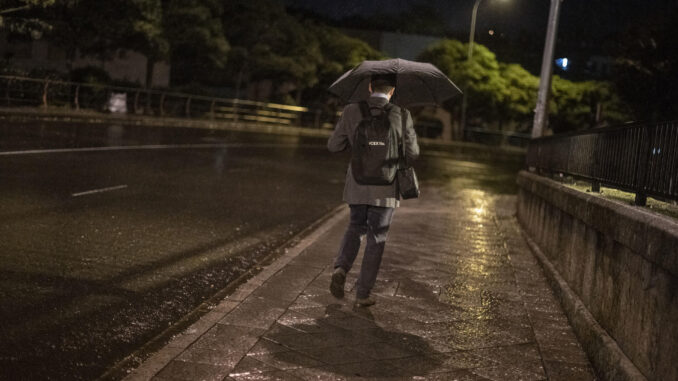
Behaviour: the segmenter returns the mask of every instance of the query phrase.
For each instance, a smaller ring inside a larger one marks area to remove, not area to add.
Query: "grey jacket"
[[[397,189],[396,181],[389,185],[360,185],[354,179],[349,165],[346,176],[343,199],[347,204],[365,204],[384,207],[399,207],[399,195]],[[352,146],[355,131],[362,119],[359,104],[355,103],[346,106],[327,144],[329,151],[334,152],[340,152]],[[410,164],[419,154],[419,148],[411,116],[408,110],[394,105],[389,115],[391,125],[395,127],[400,139],[404,134],[405,156]],[[389,102],[386,98],[371,96],[367,101],[369,105],[382,107]],[[400,127],[402,123],[401,111],[406,113],[406,125],[404,131]]]

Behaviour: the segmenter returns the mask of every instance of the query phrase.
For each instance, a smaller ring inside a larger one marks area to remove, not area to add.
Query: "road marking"
[[[72,197],[78,197],[80,196],[92,194],[106,192],[121,189],[127,188],[129,186],[125,185],[117,185],[119,186],[114,186],[103,188],[92,190],[81,192],[71,194]]]
[[[125,146],[92,147],[80,148],[46,149],[42,149],[15,151],[0,151],[0,156],[11,156],[37,154],[60,153],[94,152],[107,151],[138,150],[180,149],[218,148],[241,148],[245,147],[264,148],[292,147],[303,148],[319,148],[326,149],[321,145],[286,143],[275,144],[267,143],[220,143],[218,144],[186,144],[164,145],[147,145]]]
[[[88,152],[106,151],[129,150],[147,150],[160,149],[183,148],[208,148],[227,147],[232,145],[224,144],[184,144],[182,145],[141,145],[96,147],[74,148],[50,149],[37,149],[33,150],[11,151],[0,152],[0,156],[22,155],[50,153],[65,153]]]

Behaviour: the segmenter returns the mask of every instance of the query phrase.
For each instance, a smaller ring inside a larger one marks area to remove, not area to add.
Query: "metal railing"
[[[340,111],[329,109],[312,109],[305,107],[227,98],[214,97],[151,89],[114,86],[102,84],[81,83],[59,80],[0,75],[0,107],[41,107],[45,109],[54,107],[77,111],[81,110],[165,117],[203,119],[320,129],[333,129],[340,115]],[[488,130],[471,128],[464,131],[464,140],[489,145],[508,145],[524,147],[529,140],[529,135],[520,133]],[[442,131],[442,124],[423,120],[415,120],[415,127],[422,137],[432,137]]]
[[[664,122],[653,124],[636,124],[590,130],[583,132],[535,139],[529,145],[527,155],[527,166],[541,172],[565,174],[592,181],[592,191],[599,191],[601,184],[636,194],[635,201],[636,205],[645,205],[648,195],[664,200],[678,200],[678,122]]]
[[[333,128],[339,114],[332,110],[311,109],[304,107],[236,99],[212,97],[151,89],[122,87],[96,84],[88,84],[57,80],[7,76],[0,76],[0,105],[10,107],[65,107],[75,110],[87,110],[168,117],[204,118],[214,120],[239,121],[263,124],[282,125],[311,128]]]

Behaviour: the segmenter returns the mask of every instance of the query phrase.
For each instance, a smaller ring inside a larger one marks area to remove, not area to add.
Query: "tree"
[[[53,42],[65,49],[70,61],[74,59],[77,51],[81,54],[106,59],[121,51],[129,50],[139,52],[147,58],[145,86],[150,87],[155,63],[167,59],[169,51],[169,42],[165,36],[162,23],[163,13],[161,0],[121,0],[116,2],[91,0],[72,1],[59,1],[56,8],[42,14],[43,18],[55,26],[50,36]]]
[[[532,122],[534,109],[536,105],[536,101],[539,82],[539,78],[531,74],[521,66],[517,64],[506,64],[502,63],[500,66],[500,74],[505,82],[504,91],[502,98],[500,115],[509,120],[517,123],[517,130],[528,130]]]
[[[229,58],[229,71],[237,78],[236,82],[270,79],[280,88],[283,84],[291,84],[295,87],[297,102],[301,99],[303,90],[318,83],[317,68],[322,60],[319,43],[307,26],[286,13],[283,5],[267,0],[234,0],[226,3],[223,24],[226,37],[233,45],[232,54]]]
[[[474,44],[473,61],[467,61],[468,45],[455,40],[446,39],[431,45],[419,56],[418,60],[431,63],[441,70],[461,88],[466,91],[468,100],[467,109],[468,120],[476,123],[500,121],[503,116],[501,111],[505,101],[504,99],[508,93],[506,81],[501,77],[500,66],[494,54],[482,45]],[[455,136],[460,137],[462,131],[456,131]]]
[[[222,23],[223,9],[223,4],[216,0],[169,0],[166,6],[163,26],[167,40],[171,42],[171,75],[173,84],[186,84],[192,82],[209,82],[214,79],[217,70],[225,68],[230,47],[225,37]]]
[[[45,30],[50,30],[51,26],[39,18],[31,17],[30,12],[35,9],[46,8],[54,5],[55,0],[6,0],[0,8],[0,29],[6,29],[13,33],[29,34],[34,38],[39,38]]]
[[[163,30],[163,10],[161,0],[127,0],[130,7],[130,19],[123,21],[122,30],[122,40],[118,40],[113,43],[114,47],[122,49],[130,49],[141,53],[145,55],[147,60],[146,69],[146,78],[145,83],[146,87],[151,87],[154,68],[157,62],[165,60],[169,57],[170,44]]]
[[[563,79],[558,76],[553,76],[552,93],[550,104],[549,124],[554,133],[559,133],[596,127],[605,125],[622,123],[628,120],[628,106],[623,103],[615,93],[611,84],[597,81],[574,82]]]
[[[673,11],[662,15],[653,15],[647,22],[633,26],[622,35],[620,44],[616,50],[617,57],[613,79],[622,98],[628,103],[638,119],[643,120],[666,120],[678,118],[678,108],[676,101],[678,97],[678,42],[675,37],[676,27],[675,21],[678,17],[678,6]]]
[[[454,40],[444,40],[427,48],[418,59],[433,63],[468,93],[468,119],[476,124],[486,124],[495,123],[498,130],[528,130],[531,126],[539,82],[539,78],[531,74],[518,64],[499,63],[494,54],[482,45],[474,44],[474,53],[472,62],[467,61],[468,45]],[[554,75],[552,86],[550,125],[556,133],[622,122],[628,120],[627,108],[616,94],[611,84],[597,81],[571,82]]]
[[[321,61],[318,65],[317,72],[318,82],[310,93],[309,101],[319,103],[321,103],[327,99],[327,88],[337,79],[347,71],[356,66],[365,60],[378,60],[384,58],[383,54],[369,46],[367,43],[359,39],[353,38],[341,33],[338,29],[321,24],[311,23],[307,23],[308,28],[318,40],[321,56]]]

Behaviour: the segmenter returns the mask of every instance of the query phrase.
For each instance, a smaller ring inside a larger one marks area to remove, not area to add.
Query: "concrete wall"
[[[625,357],[649,380],[678,380],[678,223],[673,219],[657,215],[641,209],[568,188],[548,179],[526,172],[521,172],[518,177],[519,191],[518,218],[526,234],[546,258],[547,266],[555,269],[557,278],[562,278],[578,300],[592,317],[591,324],[599,324],[601,329],[572,324],[592,360],[605,379],[637,379],[632,369],[619,369]],[[618,347],[624,353],[619,356],[608,353]],[[568,315],[571,321],[579,311],[572,311]],[[613,340],[591,336],[607,335]]]

